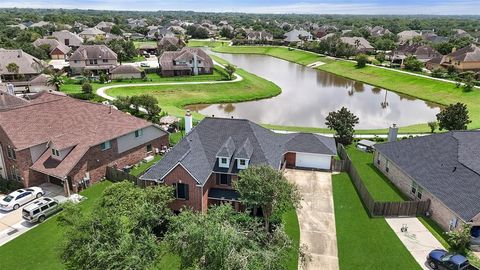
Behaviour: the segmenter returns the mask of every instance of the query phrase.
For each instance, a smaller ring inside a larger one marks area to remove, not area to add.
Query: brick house
[[[181,49],[186,46],[185,42],[181,39],[177,37],[164,37],[158,41],[157,46],[157,50],[159,54],[160,54],[166,51],[176,51]]]
[[[176,199],[171,204],[172,209],[177,211],[184,207],[188,207],[198,211],[206,212],[209,205],[224,202],[231,203],[237,211],[242,207],[239,202],[239,195],[232,187],[232,183],[238,179],[238,172],[253,165],[267,164],[278,170],[289,167],[330,170],[333,158],[336,154],[336,147],[334,139],[318,135],[305,133],[280,134],[264,128],[248,120],[223,118],[206,118],[194,128],[171,150],[156,164],[139,178],[147,185],[164,184],[174,186]],[[186,126],[192,126],[188,123],[191,118],[186,117]]]
[[[450,54],[443,56],[442,61],[441,59],[441,64],[444,68],[453,67],[457,70],[461,72],[466,71],[480,71],[480,49],[476,44],[472,44],[468,46],[457,50],[454,48]]]
[[[206,52],[199,48],[184,47],[181,51],[164,51],[159,60],[159,66],[161,75],[165,77],[180,76],[184,76],[204,74],[212,74],[214,69],[213,61],[209,55]]]
[[[49,48],[49,54],[51,59],[57,60],[62,59],[66,59],[71,50],[71,48],[62,43],[55,39],[49,38],[39,38],[33,42],[33,44],[36,48],[45,46]]]
[[[119,168],[138,163],[145,157],[153,154],[156,149],[168,144],[168,133],[151,123],[114,109],[110,106],[78,100],[61,94],[44,92],[29,97],[26,102],[10,102],[10,106],[4,106],[0,111],[0,177],[15,181],[21,181],[26,187],[48,182],[63,186],[67,194],[71,191],[76,192],[100,180],[105,176],[106,166],[115,166]]]
[[[94,73],[102,72],[107,73],[113,68],[118,65],[117,54],[105,45],[81,45],[71,56],[69,60],[71,72],[73,74],[82,74],[83,70],[88,70]]]
[[[461,227],[461,224],[467,223],[473,226],[480,226],[480,198],[479,194],[480,186],[480,164],[478,160],[480,153],[480,131],[454,131],[381,144],[375,144],[374,165],[385,174],[400,191],[413,200],[431,200],[429,214],[445,230],[451,230]]]

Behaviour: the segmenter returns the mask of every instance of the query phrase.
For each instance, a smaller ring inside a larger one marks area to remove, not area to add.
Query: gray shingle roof
[[[216,157],[226,157],[228,158],[232,157],[236,147],[235,148],[235,144],[233,141],[232,137],[229,137],[225,142],[217,153]]]
[[[335,139],[322,136],[302,133],[282,134],[275,133],[248,120],[223,118],[205,118],[184,138],[156,164],[149,169],[140,179],[161,181],[168,173],[180,163],[195,179],[198,183],[203,185],[216,167],[217,155],[226,144],[240,146],[232,153],[234,157],[249,156],[250,165],[266,164],[276,168],[280,167],[284,154],[289,151],[295,151],[331,155],[336,155]]]
[[[383,144],[376,144],[376,149],[397,165],[421,186],[440,200],[463,220],[468,221],[480,213],[480,197],[479,193],[480,187],[480,131],[456,131],[446,133],[427,136]]]

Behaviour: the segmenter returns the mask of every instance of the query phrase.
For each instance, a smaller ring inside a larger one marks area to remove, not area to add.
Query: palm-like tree
[[[59,72],[51,75],[47,82],[47,85],[52,86],[54,86],[56,91],[60,91],[60,86],[64,84],[64,80],[61,73]]]

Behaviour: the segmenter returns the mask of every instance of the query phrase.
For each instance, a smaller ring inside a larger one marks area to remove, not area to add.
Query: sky
[[[440,15],[480,15],[480,0],[321,0],[313,1],[303,0],[299,1],[293,0],[269,0],[265,1],[245,0],[141,0],[134,1],[124,0],[39,0],[35,1],[27,0],[0,0],[0,7],[37,8],[95,9],[104,10],[137,10],[146,11],[169,10],[188,10],[200,12],[233,12],[256,13],[269,13],[282,14],[286,13],[309,14],[384,14],[402,15],[415,14]]]

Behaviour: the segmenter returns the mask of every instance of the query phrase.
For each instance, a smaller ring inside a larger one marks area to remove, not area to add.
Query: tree
[[[359,54],[356,56],[357,68],[364,68],[368,62],[368,56],[364,54]]]
[[[220,31],[220,36],[230,39],[234,37],[234,34],[232,30],[227,27],[223,27]]]
[[[458,103],[454,104],[451,104],[444,109],[436,115],[439,126],[440,131],[444,129],[451,131],[452,130],[467,130],[467,125],[471,122],[469,118],[467,106],[462,103]]]
[[[131,101],[129,96],[120,96],[113,100],[112,105],[114,105],[118,110],[125,111],[130,111]]]
[[[415,56],[411,55],[404,59],[404,66],[406,70],[417,71],[422,71],[424,64],[418,60],[417,59]]]
[[[149,269],[159,256],[159,246],[154,232],[155,228],[163,228],[171,215],[171,211],[168,206],[172,199],[172,189],[166,186],[156,186],[143,189],[136,187],[133,183],[125,181],[107,187],[95,210],[88,214],[81,210],[78,205],[68,204],[60,215],[58,221],[63,228],[64,234],[64,240],[61,244],[60,255],[62,260],[68,269]]]
[[[468,92],[472,91],[475,86],[476,82],[477,82],[475,76],[476,76],[474,72],[470,71],[460,74],[462,75],[461,82],[464,84],[462,85],[463,91]]]
[[[12,62],[12,63],[7,64],[6,68],[9,73],[14,73],[14,77],[16,77],[18,75],[19,71],[19,67],[16,63]]]
[[[463,227],[457,230],[454,230],[446,233],[447,235],[447,242],[449,243],[450,247],[450,251],[457,252],[465,253],[466,249],[469,247],[471,238],[470,231],[471,227],[467,224],[464,224]]]
[[[144,94],[137,97],[136,98],[138,99],[138,103],[142,108],[146,110],[147,117],[147,120],[154,122],[158,122],[161,109],[158,105],[158,101],[154,96],[146,94]]]
[[[118,25],[113,25],[110,31],[111,34],[118,35],[122,35],[122,31]]]
[[[445,73],[445,69],[438,67],[440,68],[436,68],[432,71],[431,76],[437,78],[441,78],[445,77],[446,71]]]
[[[241,202],[250,207],[261,207],[263,215],[264,223],[266,231],[270,229],[270,219],[273,214],[280,215],[291,207],[297,207],[300,200],[300,195],[295,185],[288,182],[281,171],[276,170],[267,165],[262,165],[258,166],[251,166],[239,173],[239,179],[234,182],[234,186],[240,195]]]
[[[91,94],[93,93],[93,89],[90,83],[86,82],[82,84],[82,92],[85,94]]]
[[[264,231],[256,218],[244,213],[234,211],[229,203],[211,207],[206,214],[196,213],[190,210],[184,210],[179,215],[172,218],[165,240],[172,253],[180,255],[181,269],[216,270],[223,270],[236,269],[240,270],[255,269],[267,269],[284,270],[286,253],[293,248],[291,241],[285,233],[282,226],[278,226],[271,232]]]
[[[427,123],[431,131],[431,133],[435,133],[434,132],[436,129],[438,125],[439,124],[435,121],[432,121]]]
[[[64,80],[61,73],[59,72],[51,75],[47,81],[47,85],[52,86],[54,86],[56,91],[60,91],[60,86],[64,84]]]
[[[359,118],[348,110],[347,108],[343,107],[339,110],[330,112],[326,118],[326,124],[331,130],[335,130],[336,134],[335,133],[335,138],[340,144],[348,145],[352,143],[353,139],[354,130],[354,126],[359,123]]]
[[[225,70],[227,74],[229,80],[232,80],[233,78],[233,74],[235,73],[236,69],[236,67],[234,65],[228,64],[225,66]]]
[[[379,52],[376,56],[375,54],[375,59],[380,62],[381,65],[386,59],[385,53],[381,52]]]

